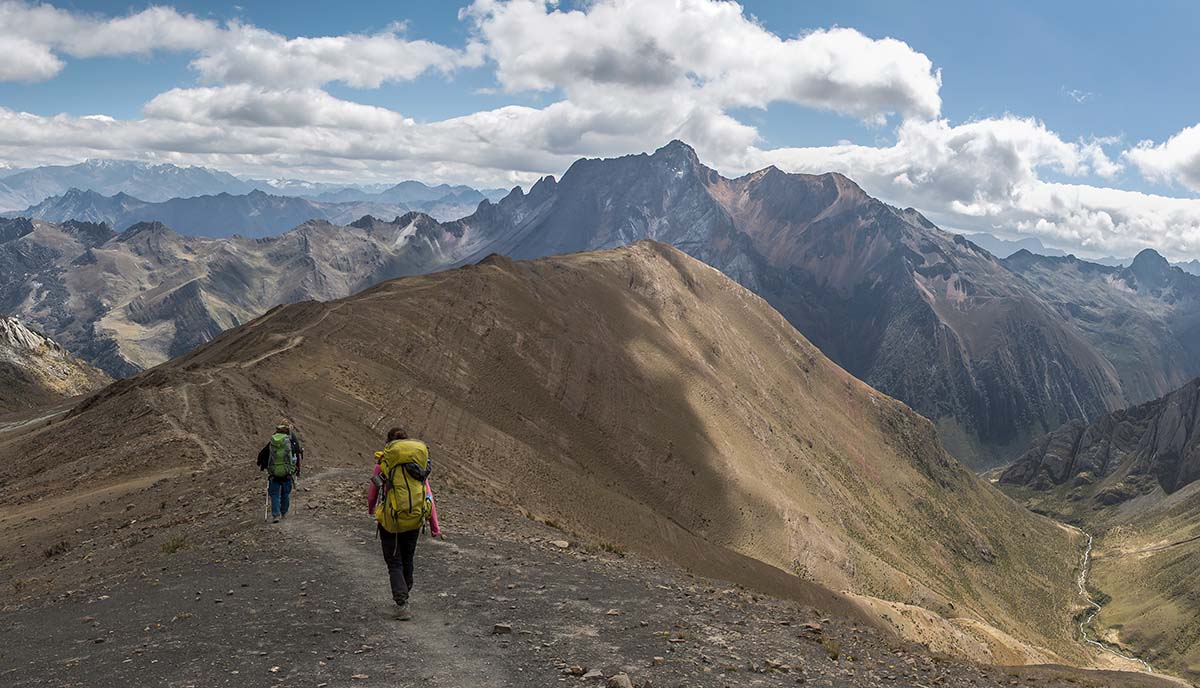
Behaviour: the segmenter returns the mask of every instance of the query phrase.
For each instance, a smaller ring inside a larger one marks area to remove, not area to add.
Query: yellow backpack
[[[428,476],[428,448],[424,443],[416,440],[396,440],[387,444],[379,456],[380,474],[383,484],[383,492],[380,504],[376,507],[375,516],[379,524],[386,530],[393,533],[405,532],[420,529],[429,515],[425,495],[425,480]]]

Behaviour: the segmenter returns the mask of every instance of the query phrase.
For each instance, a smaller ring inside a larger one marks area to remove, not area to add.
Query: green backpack
[[[272,436],[270,444],[270,456],[268,464],[268,468],[270,475],[276,478],[284,478],[291,477],[295,472],[295,465],[293,456],[291,439],[289,435],[281,433],[277,433]]]

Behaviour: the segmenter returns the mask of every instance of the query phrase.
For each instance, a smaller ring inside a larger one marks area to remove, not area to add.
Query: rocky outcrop
[[[1159,399],[1105,415],[1090,424],[1072,423],[1036,440],[1028,451],[1002,474],[1001,483],[1028,486],[1038,490],[1048,490],[1064,485],[1081,490],[1101,504],[1112,505],[1158,489],[1169,495],[1200,478],[1200,378]]]
[[[0,413],[40,406],[96,390],[110,381],[106,375],[71,355],[49,338],[13,318],[0,318]]]

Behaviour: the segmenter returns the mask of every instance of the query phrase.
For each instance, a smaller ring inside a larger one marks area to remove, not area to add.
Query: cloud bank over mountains
[[[45,116],[0,106],[0,160],[23,165],[118,157],[212,166],[260,176],[305,176],[324,180],[410,177],[488,186],[530,182],[543,174],[559,174],[575,159],[653,149],[672,138],[685,139],[725,174],[738,174],[771,164],[790,171],[846,173],[873,194],[899,205],[917,207],[948,228],[1028,234],[1087,254],[1127,254],[1149,245],[1177,258],[1200,256],[1200,251],[1200,139],[1200,125],[1191,126],[1165,141],[1066,140],[1026,112],[953,123],[942,114],[942,71],[919,48],[891,38],[867,36],[852,28],[832,27],[790,37],[774,34],[736,3],[705,0],[597,0],[575,10],[540,0],[476,0],[458,12],[468,37],[456,47],[412,37],[403,23],[369,34],[289,37],[236,20],[220,22],[160,6],[122,16],[101,16],[12,0],[0,0],[0,54],[0,81],[32,82],[56,78],[69,61],[108,56],[184,54],[196,79],[149,99],[138,118],[117,119],[105,113]],[[450,80],[470,70],[485,70],[494,77],[495,93],[529,104],[512,104],[432,121],[333,95],[328,91],[367,90],[429,77]],[[883,144],[835,144],[819,147],[770,147],[744,113],[785,103],[853,118],[876,128]],[[1172,196],[1110,188],[1120,176],[1133,174],[1171,189]]]

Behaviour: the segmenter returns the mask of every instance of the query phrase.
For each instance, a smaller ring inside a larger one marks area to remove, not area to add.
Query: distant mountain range
[[[856,376],[934,420],[955,456],[980,469],[1012,458],[1033,438],[1073,420],[1089,420],[1132,403],[1157,397],[1200,373],[1200,281],[1149,251],[1125,269],[1021,251],[1002,261],[970,240],[943,232],[913,209],[894,208],[871,197],[842,175],[791,175],[772,167],[731,180],[700,163],[691,147],[675,141],[652,154],[577,161],[559,180],[543,178],[526,193],[518,188],[496,204],[485,200],[470,216],[444,223],[418,212],[384,222],[369,217],[345,227],[314,221],[270,240],[184,238],[160,225],[139,225],[122,237],[84,223],[34,224],[24,235],[0,244],[0,312],[22,312],[72,350],[119,376],[161,362],[280,302],[343,297],[380,280],[477,261],[491,252],[523,258],[619,246],[647,238],[671,244],[722,271],[767,300],[827,355]]]
[[[966,233],[961,235],[1000,258],[1006,258],[1021,250],[1025,250],[1037,255],[1052,257],[1064,257],[1070,255],[1065,250],[1045,246],[1037,237],[1027,237],[1016,240],[1003,239],[988,233]],[[1118,258],[1111,255],[1099,258],[1089,258],[1087,262],[1113,267],[1122,267],[1130,265],[1135,258]],[[1191,274],[1200,276],[1200,260],[1194,259],[1184,262],[1176,262],[1172,264]]]
[[[311,299],[337,299],[396,276],[434,271],[475,250],[474,238],[449,234],[429,215],[410,213],[390,223],[367,217],[345,227],[314,219],[284,234],[261,239],[184,237],[160,223],[140,223],[119,234],[103,224],[74,221],[54,224],[24,218],[0,220],[0,313],[17,313],[49,332],[64,346],[116,377],[124,377],[177,356],[276,305]]]
[[[437,195],[437,187],[426,187],[418,182],[408,182],[413,193],[358,194],[359,199],[336,202],[315,201],[300,197],[270,195],[259,190],[237,195],[225,193],[171,199],[161,202],[148,202],[124,193],[106,196],[96,192],[73,189],[23,210],[3,213],[6,217],[24,217],[58,223],[72,220],[105,224],[119,232],[141,222],[160,222],[183,234],[195,236],[220,237],[238,235],[249,237],[262,237],[278,234],[310,220],[325,220],[335,224],[346,224],[366,215],[392,218],[417,209],[433,217],[445,220],[457,218],[472,212],[486,197],[470,188],[450,191],[447,195]],[[422,194],[413,186],[433,192]]]
[[[155,165],[130,161],[90,160],[76,165],[39,167],[20,171],[0,170],[0,212],[25,213],[58,197],[68,196],[73,192],[92,192],[102,197],[120,197],[119,203],[126,203],[125,195],[143,204],[162,203],[201,196],[244,196],[256,191],[279,197],[302,198],[321,203],[372,203],[378,215],[385,206],[397,206],[401,212],[416,209],[442,219],[454,219],[470,213],[485,197],[496,201],[508,192],[502,189],[477,190],[466,186],[429,186],[417,181],[404,181],[394,185],[374,184],[355,186],[287,180],[262,180],[242,179],[228,173],[201,167],[181,167],[169,164]],[[47,215],[58,219],[97,220],[95,216],[66,216],[59,212]],[[166,221],[167,217],[141,217],[148,221]],[[331,215],[319,214],[302,219],[327,218]]]
[[[90,160],[76,165],[36,167],[0,177],[0,210],[20,210],[41,202],[50,197],[64,194],[71,188],[86,189],[104,195],[128,193],[149,202],[161,202],[171,198],[223,193],[244,194],[257,188],[253,183],[242,180],[228,173],[201,167],[181,167],[169,164],[154,165],[129,161],[105,160]]]
[[[255,238],[278,234],[310,220],[324,220],[344,225],[367,214],[393,217],[404,214],[410,209],[405,205],[366,202],[324,203],[297,197],[273,196],[257,190],[239,196],[226,193],[172,199],[156,203],[147,202],[122,193],[108,197],[92,191],[72,189],[65,194],[53,197],[22,211],[5,213],[8,217],[24,217],[58,223],[72,220],[105,224],[119,233],[142,222],[163,222],[185,235],[215,237],[238,235]]]
[[[1020,250],[1026,250],[1034,254],[1050,256],[1066,256],[1066,252],[1055,248],[1047,247],[1037,237],[1027,237],[1015,240],[1003,239],[988,233],[967,233],[962,235],[967,239],[996,256],[1001,258],[1005,258]]]

